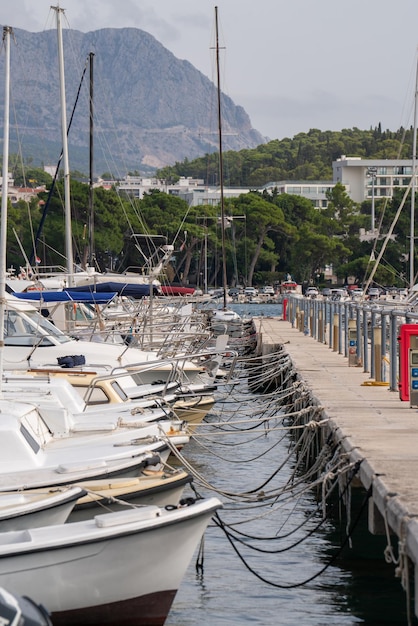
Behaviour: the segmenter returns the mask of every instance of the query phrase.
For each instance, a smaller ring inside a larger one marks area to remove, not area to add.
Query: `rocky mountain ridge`
[[[67,124],[72,119],[69,134],[70,167],[87,173],[89,164],[89,55],[93,52],[94,162],[96,175],[107,171],[119,176],[134,170],[144,173],[186,159],[190,159],[218,150],[217,119],[217,98],[215,85],[189,62],[177,58],[148,33],[134,28],[114,29],[110,28],[84,33],[72,30],[63,30],[67,111]],[[10,133],[12,152],[20,152],[35,165],[57,163],[61,149],[61,123],[57,42],[57,33],[53,30],[34,33],[14,28],[15,43],[11,47],[11,99],[13,110]],[[256,147],[268,140],[251,126],[249,117],[242,107],[235,105],[230,98],[222,93],[223,150],[237,150]],[[0,55],[0,70],[4,76],[4,55]],[[4,108],[4,93],[0,88],[0,109]]]

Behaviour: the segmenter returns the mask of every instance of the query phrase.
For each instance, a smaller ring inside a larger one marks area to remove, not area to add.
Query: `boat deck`
[[[347,358],[291,326],[290,322],[277,318],[259,318],[259,331],[261,335],[261,354],[268,354],[283,346],[297,371],[301,380],[305,382],[315,400],[323,409],[322,418],[329,419],[328,427],[333,431],[335,439],[340,442],[343,450],[349,454],[351,461],[362,460],[359,476],[365,488],[372,487],[372,496],[375,507],[369,519],[369,528],[373,533],[384,532],[384,517],[399,539],[405,540],[406,551],[417,568],[418,560],[418,409],[410,407],[409,402],[401,402],[398,392],[390,391],[387,386],[375,385],[361,367],[349,367]],[[415,610],[418,615],[418,587],[416,585]]]

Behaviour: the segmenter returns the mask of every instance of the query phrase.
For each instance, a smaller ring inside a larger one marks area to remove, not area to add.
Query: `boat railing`
[[[49,307],[49,317],[61,330],[74,336],[81,337],[85,340],[118,343],[128,342],[144,349],[150,349],[165,353],[169,352],[169,346],[179,341],[186,341],[191,346],[196,345],[201,346],[207,339],[209,334],[206,328],[205,320],[202,316],[198,316],[193,312],[188,315],[181,314],[180,307],[175,310],[169,310],[163,305],[152,306],[144,301],[128,302],[124,301],[116,303],[112,301],[106,304],[94,305],[74,302],[68,303],[57,303]]]
[[[109,376],[113,376],[119,374],[126,376],[128,374],[141,385],[141,377],[146,373],[156,369],[167,368],[169,373],[164,382],[170,383],[174,381],[179,381],[187,383],[194,383],[190,377],[191,373],[199,375],[207,374],[209,379],[214,378],[220,365],[219,361],[223,358],[228,358],[231,364],[229,368],[229,378],[233,374],[235,364],[238,358],[237,352],[228,348],[218,350],[216,346],[193,354],[187,352],[168,358],[163,358],[145,362],[142,361],[123,366],[117,366],[110,371]],[[191,363],[197,368],[188,372],[188,366]]]
[[[355,301],[351,300],[339,301],[324,299],[312,299],[299,296],[289,295],[286,311],[286,317],[292,325],[306,335],[310,335],[319,342],[328,345],[330,349],[343,355],[348,359],[348,364],[358,367],[362,367],[364,372],[370,373],[370,377],[378,383],[387,384],[391,391],[398,391],[399,369],[399,340],[401,324],[418,324],[418,312],[407,301]]]

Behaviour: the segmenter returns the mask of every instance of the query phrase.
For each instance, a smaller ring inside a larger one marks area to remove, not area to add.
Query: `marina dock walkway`
[[[397,392],[389,391],[387,386],[375,386],[367,373],[360,367],[349,367],[347,358],[291,326],[289,322],[277,317],[273,318],[258,318],[262,354],[273,352],[280,344],[284,347],[301,379],[310,390],[313,397],[323,410],[321,419],[329,419],[327,427],[332,430],[335,441],[339,441],[343,450],[348,453],[351,461],[361,460],[359,478],[366,489],[372,488],[372,498],[375,506],[369,508],[369,528],[372,533],[384,532],[386,520],[415,566],[415,614],[418,614],[418,410],[410,407],[409,402],[402,402]]]

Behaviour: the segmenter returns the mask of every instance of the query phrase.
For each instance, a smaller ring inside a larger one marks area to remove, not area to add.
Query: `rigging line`
[[[309,470],[304,473],[300,474],[297,480],[295,480],[295,476],[299,469],[299,463],[294,467],[292,475],[289,479],[286,485],[284,486],[283,491],[287,490],[294,491],[299,485],[304,483],[315,475],[322,471],[324,465],[324,461],[332,457],[333,450],[327,449],[324,446],[324,450],[314,464]],[[313,483],[314,485],[318,484],[322,484],[322,476],[314,480]],[[294,450],[291,451],[294,453]]]
[[[194,439],[194,436],[192,436],[193,440],[204,450],[209,453],[213,456],[223,461],[227,461],[230,463],[236,464],[249,463],[265,456],[275,448],[281,442],[276,442],[264,451],[263,453],[251,458],[247,460],[233,460],[229,458],[226,458],[216,453],[212,450],[203,444],[201,441]],[[250,441],[246,443],[251,443]],[[264,437],[264,433],[262,436]]]
[[[404,280],[404,284],[406,282],[404,276],[403,278],[402,272],[399,272],[390,262],[383,258],[382,257],[381,262],[384,265],[392,272],[393,276],[397,276],[396,277]]]
[[[245,494],[247,496],[253,494],[259,499],[259,495],[257,492],[261,490],[264,486],[270,482],[285,465],[289,460],[293,454],[289,454],[289,455],[278,469],[277,471],[273,472],[269,479],[264,482],[262,486],[244,493],[240,494],[242,498]],[[304,484],[310,478],[311,474],[308,472],[295,484],[294,484],[289,487],[290,491],[294,492],[295,488],[298,484]],[[286,493],[286,486],[281,490],[281,494],[272,493],[269,498],[275,497],[276,499],[285,493]],[[314,487],[316,483],[321,484],[321,480],[317,479],[313,485]],[[310,489],[306,488],[306,492],[307,491],[312,489],[312,485],[308,488]],[[231,492],[223,492],[231,495]],[[295,498],[293,494],[291,499]]]
[[[283,433],[282,439],[286,436],[287,431],[283,426],[271,427],[266,419],[258,423],[252,428],[234,428],[228,430],[220,426],[219,421],[217,424],[217,432],[200,432],[196,431],[196,437],[212,441],[216,440],[219,436],[230,435],[245,435],[254,432],[254,430],[264,426],[264,431],[253,438],[248,440],[251,442],[266,436],[266,432],[277,432],[279,431]],[[234,447],[238,445],[243,445],[243,441],[237,442],[227,442],[218,440],[217,444],[227,447]],[[195,426],[212,426],[212,423],[208,422],[209,423],[200,423]],[[276,418],[270,418],[276,420],[280,418],[274,417]]]
[[[208,436],[199,438],[195,438],[194,433],[191,438],[203,448],[215,456],[215,457],[233,464],[249,463],[266,455],[272,450],[277,447],[281,440],[279,440],[273,443],[270,448],[268,448],[262,453],[255,457],[249,459],[243,460],[235,460],[228,458],[226,458],[219,454],[217,454],[212,450],[202,444],[202,439],[213,443],[211,439]],[[265,433],[261,433],[260,435],[244,442],[241,442],[241,445],[253,444],[253,443],[261,438],[265,438]]]
[[[296,532],[302,529],[318,512],[322,508],[322,503],[318,503],[313,512],[297,526],[287,533],[280,536],[276,535],[268,537],[263,537],[247,534],[235,528],[233,533],[230,530],[232,538],[248,548],[261,553],[272,554],[284,553],[302,544],[307,539],[313,536],[327,520],[326,516],[322,515],[320,520],[303,536],[285,547],[271,550],[252,545],[245,540],[251,540],[259,542],[264,541],[271,541],[282,540],[290,537]],[[332,494],[333,490],[338,486],[339,476],[335,476],[335,481],[332,487],[328,492],[328,499]],[[298,503],[305,492],[302,490],[297,499]],[[232,524],[228,524],[224,523],[228,530],[235,526]],[[269,510],[269,513],[276,511],[279,507]],[[354,479],[353,474],[350,478],[350,482]],[[254,521],[254,518],[246,522],[247,523]],[[343,496],[340,494],[339,499],[341,500]],[[293,513],[290,511],[289,516]],[[294,508],[291,510],[294,512]]]
[[[247,433],[274,420],[282,421],[284,416],[279,414],[270,416],[256,417],[249,419],[245,419],[237,420],[231,423],[231,421],[205,422],[198,426],[214,427],[218,427],[221,434]],[[272,430],[290,432],[306,428],[307,424],[302,425],[273,427]],[[253,427],[249,428],[226,430],[223,427],[227,425],[230,427],[240,424],[247,424],[249,423],[253,423]],[[290,415],[301,415],[305,413],[309,413],[311,409],[308,407],[292,414],[288,414],[286,417]],[[328,423],[330,419],[327,419],[316,422],[317,426],[321,426]],[[217,433],[206,433],[207,435],[211,434],[215,435]],[[242,411],[238,410],[238,411],[241,415]],[[235,411],[233,415],[237,413]],[[253,422],[257,420],[255,424]]]
[[[63,157],[63,148],[61,151],[57,164],[53,179],[43,211],[36,235],[32,252],[31,250],[30,263],[32,265],[36,252],[36,246],[41,236],[44,224],[49,206],[56,183],[59,172],[60,165]],[[81,89],[88,66],[88,57],[86,61],[79,84],[75,101],[73,107],[69,122],[67,126],[67,135],[68,137],[74,117],[75,112],[80,95]]]
[[[284,416],[285,412],[288,417],[292,415],[296,416],[300,413],[304,414],[307,411],[314,408],[311,406],[306,406],[301,409],[293,411],[295,402],[283,402],[288,399],[292,400],[293,395],[292,391],[277,397],[273,402],[273,398],[262,404],[255,398],[250,395],[241,394],[238,389],[238,395],[232,392],[227,396],[217,395],[217,398],[226,408],[222,410],[222,414],[234,414],[238,412],[245,415],[248,414],[261,419],[266,415],[273,413],[277,416]],[[300,399],[309,399],[308,393],[304,393],[299,396]],[[255,404],[255,408],[250,407]],[[249,405],[246,409],[244,405]],[[243,404],[244,408],[240,409]]]
[[[348,535],[346,537],[338,550],[319,571],[312,576],[300,582],[286,585],[273,582],[268,580],[256,572],[243,557],[234,544],[229,533],[224,526],[223,522],[217,511],[212,519],[219,528],[223,530],[229,542],[237,555],[245,567],[257,578],[263,582],[271,586],[282,589],[291,589],[304,586],[317,578],[325,572],[336,560],[342,552],[351,538],[354,530],[359,522],[362,514],[372,494],[372,488],[370,487],[365,497],[361,507]]]
[[[395,215],[393,219],[390,227],[380,250],[378,257],[375,262],[371,272],[365,286],[366,292],[369,287],[372,280],[385,251],[396,224],[406,201],[409,193],[414,181],[414,175],[412,175],[408,185],[405,190],[402,200]]]
[[[16,105],[13,96],[12,98],[12,104],[13,112],[15,123],[15,130],[17,138],[18,151],[20,163],[21,163],[23,180],[23,184],[25,188],[27,187],[25,167],[24,166],[24,160],[23,156],[22,143],[20,134],[20,130],[19,126],[17,122]],[[33,226],[32,217],[30,209],[30,203],[26,200],[27,213],[30,226],[30,230],[32,242],[33,242]]]
[[[184,224],[188,216],[191,211],[192,207],[192,205],[188,206],[184,216],[180,224],[172,242],[172,245],[174,245],[178,237],[184,226]]]
[[[324,524],[328,520],[325,518],[321,518],[319,522],[304,535],[292,543],[286,546],[271,550],[266,549],[259,546],[252,545],[240,537],[228,530],[232,540],[236,541],[247,548],[259,553],[268,554],[278,554],[286,552],[301,545],[305,541],[313,536]],[[256,541],[273,540],[277,538],[267,538],[269,539],[248,536],[248,538]],[[300,531],[301,526],[296,529]],[[228,528],[227,523],[224,528]],[[304,524],[307,523],[305,519]]]
[[[23,182],[24,187],[27,187],[25,167],[24,166],[24,162],[22,144],[19,125],[17,121],[16,104],[12,93],[11,98],[14,118],[15,122],[15,130],[17,138],[18,152],[20,162],[22,170]],[[27,213],[30,226],[30,231],[32,243],[33,245],[34,237],[32,215],[30,209],[30,203],[26,200]],[[13,32],[13,36],[15,40],[15,38]]]
[[[378,236],[381,231],[384,217],[388,204],[389,199],[386,196],[381,212],[378,226],[377,231],[377,235],[374,240],[372,251],[365,272],[363,283],[365,283],[369,270],[373,258],[376,251],[378,240]],[[400,158],[403,146],[405,142],[406,132],[406,126],[405,124],[403,131],[402,139],[401,139],[397,155],[398,160]],[[410,117],[412,113],[412,106],[409,116]],[[416,61],[415,66],[416,68]]]
[[[232,523],[228,524],[228,527],[233,528],[235,532],[244,537],[251,538],[258,540],[270,540],[276,539],[280,540],[287,539],[302,528],[314,518],[322,508],[322,502],[318,502],[316,506],[302,522],[287,532],[282,534],[277,533],[271,537],[258,537],[252,536],[238,529],[238,527],[244,522]],[[288,515],[279,528],[283,529],[295,513],[296,508],[300,503],[302,498],[306,496],[308,491],[306,490],[301,490],[294,499],[294,505],[291,510],[289,510]],[[285,510],[290,501],[292,500],[288,499],[273,507],[272,505],[267,503],[271,510],[272,511]],[[338,478],[329,490],[328,497],[332,495],[333,491],[338,485]],[[245,521],[245,523],[251,522],[255,519],[260,519],[260,517]]]

